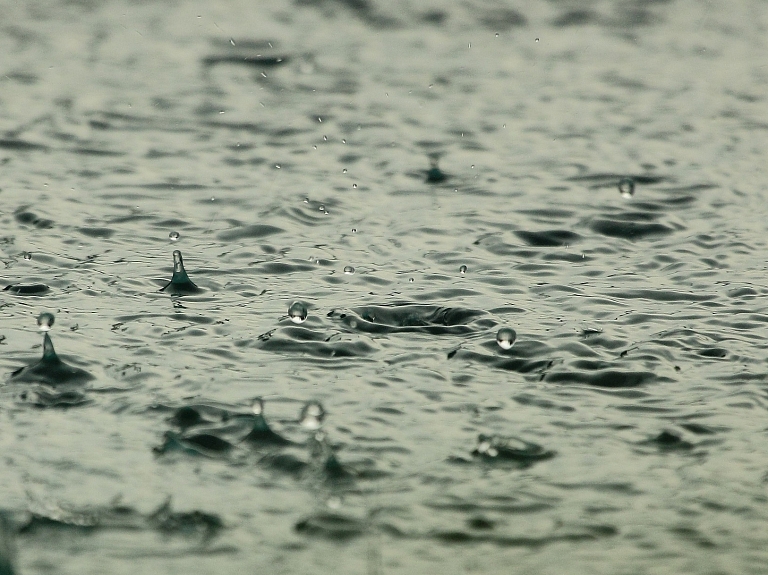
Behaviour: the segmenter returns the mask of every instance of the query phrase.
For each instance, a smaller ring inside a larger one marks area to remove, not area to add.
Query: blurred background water
[[[288,0],[257,2],[45,0],[3,3],[0,30],[0,257],[2,264],[0,346],[0,573],[364,573],[369,574],[764,573],[768,554],[766,303],[767,4],[764,0],[460,1]],[[49,337],[65,366],[45,359],[35,319],[41,311],[56,315]],[[195,292],[179,295],[172,278],[174,249],[181,252]],[[502,327],[517,332],[511,349],[496,343]]]

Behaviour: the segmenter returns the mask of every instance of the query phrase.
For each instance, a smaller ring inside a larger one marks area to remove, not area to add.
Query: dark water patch
[[[633,371],[617,369],[612,362],[585,359],[572,362],[567,371],[560,368],[549,371],[544,377],[544,381],[551,383],[570,383],[583,384],[595,387],[616,389],[640,387],[652,382],[657,382],[661,379],[652,372],[644,371]]]
[[[83,392],[72,389],[50,389],[42,386],[37,388],[23,391],[19,394],[19,399],[21,403],[27,404],[37,408],[57,408],[64,409],[83,406],[92,402]]]
[[[187,433],[179,434],[168,430],[164,435],[163,441],[160,445],[153,448],[153,452],[158,455],[177,452],[189,455],[200,455],[213,458],[227,455],[235,446],[229,441],[212,433]]]
[[[219,240],[228,242],[249,239],[257,239],[284,232],[285,230],[277,227],[265,224],[256,224],[254,225],[244,225],[231,230],[221,232],[216,236]]]
[[[102,228],[96,227],[86,228],[82,227],[77,229],[80,233],[89,237],[101,239],[107,239],[113,236],[115,232],[115,230],[108,228]]]
[[[503,31],[507,31],[513,28],[527,26],[527,20],[524,15],[516,10],[509,8],[487,8],[480,11],[478,18],[478,22],[487,29],[499,32]]]
[[[49,149],[47,146],[23,140],[12,138],[0,138],[0,149],[15,151],[46,151]]]
[[[365,357],[377,351],[368,341],[359,338],[349,339],[348,335],[336,332],[322,333],[306,327],[291,326],[272,330],[261,335],[257,338],[256,347],[261,350],[286,354],[301,354],[315,357],[332,359],[336,358]]]
[[[295,531],[303,535],[323,538],[341,542],[350,540],[363,535],[366,531],[366,522],[351,516],[335,513],[321,512],[303,519],[296,523],[295,527]]]
[[[89,156],[112,157],[121,157],[126,155],[126,153],[117,151],[106,150],[102,149],[97,149],[81,147],[71,149],[71,152],[78,155]]]
[[[487,314],[483,311],[460,308],[453,308],[431,305],[401,303],[388,305],[359,307],[346,311],[333,309],[327,316],[339,321],[352,330],[368,333],[377,333],[381,334],[415,332],[427,333],[434,335],[458,335],[467,334],[477,331],[476,321]]]
[[[307,462],[290,453],[278,452],[280,453],[269,453],[263,456],[259,460],[259,464],[277,473],[289,475],[295,478],[298,478],[305,474],[310,465]]]
[[[548,545],[560,543],[576,543],[597,540],[606,537],[616,536],[620,531],[613,525],[594,525],[584,527],[578,530],[539,537],[523,536],[506,536],[457,530],[447,531],[435,531],[431,533],[431,537],[446,545],[467,544],[490,544],[499,547],[520,547],[536,549]]]
[[[203,65],[210,67],[223,64],[239,65],[248,67],[259,68],[271,68],[284,65],[290,61],[290,57],[286,55],[276,55],[270,56],[258,54],[248,54],[243,53],[239,54],[233,54],[215,55],[204,57],[202,60]]]
[[[514,232],[516,236],[521,239],[529,245],[537,247],[555,247],[573,244],[582,238],[577,234],[566,230],[552,230],[536,232],[519,230]]]
[[[602,22],[599,14],[591,10],[578,9],[576,10],[569,10],[559,15],[552,21],[552,25],[559,28],[575,26],[598,25]]]
[[[335,17],[336,13],[334,8],[338,6],[348,10],[358,18],[370,26],[381,28],[395,28],[399,27],[401,23],[396,19],[390,16],[382,14],[375,8],[375,4],[366,0],[295,0],[296,5],[300,7],[313,7],[323,9],[323,13],[328,12]]]
[[[585,182],[595,184],[596,187],[618,187],[618,182],[624,178],[630,178],[635,184],[652,185],[668,181],[668,177],[655,175],[639,174],[634,175],[630,174],[602,173],[589,173],[566,178],[566,181],[579,182]]]
[[[317,266],[308,264],[302,260],[298,261],[294,260],[292,263],[275,261],[265,262],[257,262],[249,263],[248,266],[253,266],[253,270],[260,275],[271,277],[282,275],[287,275],[302,272],[311,272],[317,270]]]
[[[16,572],[14,567],[16,560],[16,549],[14,533],[10,520],[6,517],[4,513],[0,512],[0,575],[14,575]]]
[[[50,288],[46,285],[42,284],[12,284],[5,287],[4,290],[16,295],[27,296],[42,296],[47,294],[50,292]]]
[[[54,222],[51,220],[39,217],[32,212],[28,211],[24,208],[20,208],[14,212],[14,217],[20,224],[32,226],[38,229],[49,229],[54,227]]]
[[[590,228],[597,233],[607,236],[631,240],[643,239],[658,236],[668,235],[674,233],[675,229],[669,226],[659,223],[649,223],[633,221],[629,221],[621,219],[594,219],[590,224]]]
[[[669,431],[665,430],[657,435],[643,442],[641,444],[654,446],[664,451],[689,451],[695,448],[693,444],[685,440],[679,435]]]

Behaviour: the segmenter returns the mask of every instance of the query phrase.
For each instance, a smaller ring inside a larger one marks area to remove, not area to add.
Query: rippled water
[[[621,1],[523,3],[334,1],[117,3],[85,0],[7,4],[0,26],[0,257],[3,267],[0,411],[0,573],[11,573],[544,573],[763,573],[767,555],[766,360],[766,155],[768,144],[766,2]],[[35,320],[41,311],[56,314],[45,355]],[[514,329],[514,345],[506,350],[496,342],[500,329]],[[183,255],[188,278],[173,276],[175,249]]]

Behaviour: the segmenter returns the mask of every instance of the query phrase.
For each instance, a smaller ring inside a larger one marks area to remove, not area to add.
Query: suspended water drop
[[[344,271],[345,274],[350,275],[354,274],[355,272],[355,268],[352,266],[345,266],[343,271]]]
[[[169,233],[169,239],[172,241],[176,241],[180,239],[180,233],[176,231],[173,231]]]
[[[352,228],[352,233],[357,233],[357,229],[356,228]]]
[[[459,270],[460,274],[464,275],[468,270],[467,266],[466,265],[462,265]]]
[[[631,198],[634,194],[635,184],[632,178],[622,178],[619,182],[618,186],[620,193],[623,198]]]
[[[342,171],[342,173],[347,173],[347,169],[345,167]]]
[[[296,301],[291,304],[288,310],[288,314],[289,318],[293,323],[300,324],[306,320],[308,313],[306,305],[300,301]]]
[[[538,43],[539,42],[539,38],[535,38],[535,42]]]
[[[499,33],[495,33],[495,37],[498,38],[499,37]]]
[[[413,283],[415,281],[413,277],[412,277],[408,279],[409,283]]]
[[[502,349],[506,350],[510,349],[513,345],[516,339],[516,333],[513,329],[509,328],[501,328],[497,333],[496,339],[497,343]]]
[[[254,399],[252,406],[252,412],[256,415],[262,415],[264,410],[264,403],[262,398],[260,397]]]
[[[55,319],[54,315],[47,312],[39,314],[37,320],[37,324],[40,331],[46,332],[50,330],[54,323]]]
[[[356,189],[358,187],[356,183],[353,183],[352,188]]]
[[[232,46],[235,46],[236,44],[234,39],[232,38],[231,37],[229,41]]]
[[[23,252],[23,259],[28,261],[31,260],[32,256],[32,254],[28,252]]]
[[[319,211],[325,211],[325,207],[324,205],[320,205],[319,207]]]
[[[317,401],[308,401],[303,407],[300,413],[299,420],[301,425],[306,429],[313,431],[319,429],[322,425],[323,420],[325,416],[325,411],[322,405]]]

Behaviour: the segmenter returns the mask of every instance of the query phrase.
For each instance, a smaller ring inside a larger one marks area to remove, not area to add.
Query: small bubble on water
[[[467,266],[466,265],[462,265],[459,269],[460,274],[465,275],[468,270]]]
[[[296,301],[291,304],[288,310],[288,314],[289,318],[293,323],[300,324],[304,322],[307,318],[308,313],[306,305],[302,302]]]
[[[37,324],[40,331],[46,332],[50,330],[54,323],[55,319],[53,314],[46,312],[44,312],[38,315]]]
[[[349,266],[349,265],[344,267],[344,273],[348,275],[352,275],[355,273],[355,269],[353,266]]]
[[[516,333],[513,329],[509,328],[501,328],[497,333],[496,339],[497,343],[502,349],[506,350],[510,349],[513,345],[516,339]]]
[[[634,194],[635,189],[635,185],[634,181],[630,178],[622,178],[619,182],[618,186],[620,193],[623,198],[631,198]]]
[[[258,397],[253,400],[252,407],[252,411],[254,415],[262,415],[264,410],[264,403],[262,397]]]
[[[300,425],[306,429],[314,431],[319,429],[322,425],[325,415],[325,411],[322,405],[317,401],[310,401],[303,406],[299,417]]]
[[[23,252],[23,259],[28,261],[32,259],[32,254],[28,252]]]
[[[171,241],[178,241],[180,238],[180,233],[175,231],[173,231],[169,233],[169,236],[168,236]]]

